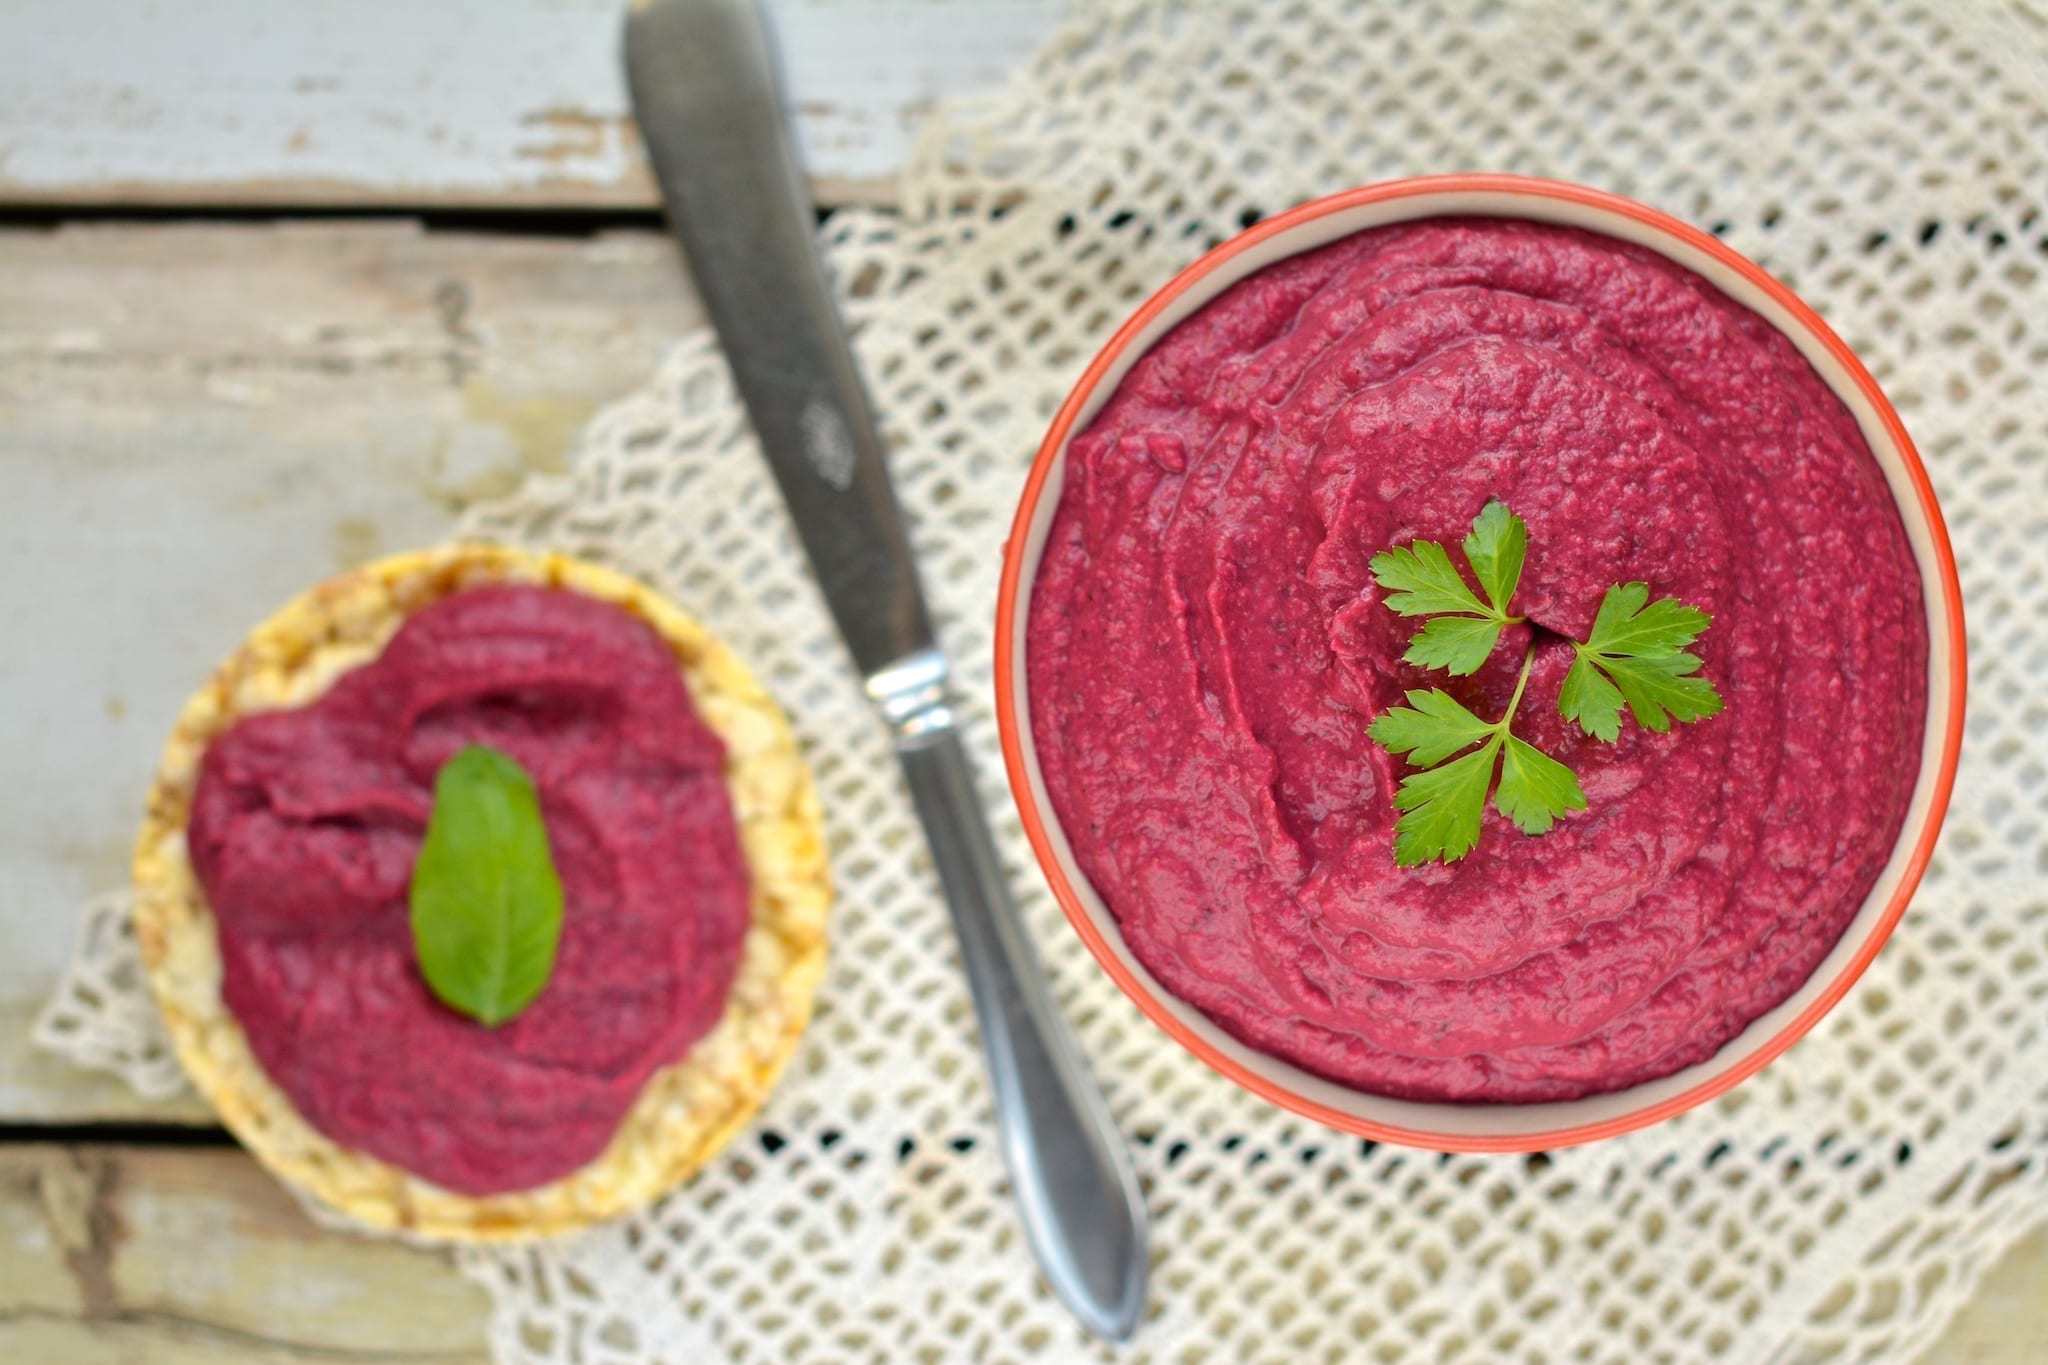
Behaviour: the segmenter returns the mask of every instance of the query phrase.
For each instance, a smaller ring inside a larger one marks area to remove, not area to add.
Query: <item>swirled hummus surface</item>
[[[622,609],[566,590],[491,585],[448,596],[410,617],[373,662],[344,675],[312,705],[246,717],[207,747],[188,824],[191,860],[219,928],[223,996],[264,1069],[312,1125],[336,1140],[467,1196],[525,1189],[565,1175],[599,1156],[649,1077],[711,1028],[723,1010],[749,920],[747,872],[722,771],[724,748],[696,712],[671,650],[655,632]],[[566,904],[554,975],[529,1010],[494,1030],[457,1014],[432,997],[416,965],[407,893],[441,765],[465,744],[486,743],[516,758],[534,777]]]
[[[1399,1098],[1536,1102],[1622,1088],[1702,1060],[1800,985],[1837,940],[1888,859],[1918,773],[1929,650],[1919,578],[1892,496],[1852,416],[1781,333],[1692,273],[1644,249],[1576,230],[1502,220],[1443,220],[1370,230],[1259,271],[1182,322],[1140,361],[1068,452],[1065,481],[1029,608],[1026,664],[1035,742],[1053,806],[1078,859],[1136,955],[1164,985],[1249,1044],[1335,1080]],[[1392,796],[1406,768],[1367,738],[1367,726],[1412,688],[1444,687],[1487,720],[1500,716],[1531,646],[1535,660],[1516,732],[1576,770],[1589,804],[1544,836],[1524,836],[1489,807],[1478,848],[1459,863],[1402,870],[1394,864]],[[1695,646],[1727,709],[1661,736],[1626,722],[1617,744],[1591,740],[1557,714],[1557,689],[1607,587],[1634,580],[1711,612],[1713,625]],[[1420,538],[1455,544],[1490,498],[1526,520],[1531,543],[1509,630],[1480,673],[1456,680],[1399,661],[1416,624],[1388,611],[1366,565],[1376,552]]]

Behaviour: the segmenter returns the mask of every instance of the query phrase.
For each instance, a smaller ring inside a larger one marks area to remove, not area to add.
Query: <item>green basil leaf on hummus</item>
[[[554,865],[535,787],[526,770],[512,757],[488,746],[472,745],[455,754],[437,774],[432,810],[410,885],[410,921],[420,969],[432,993],[450,1007],[492,1028],[515,1017],[540,995],[554,967],[563,917],[563,890]]]

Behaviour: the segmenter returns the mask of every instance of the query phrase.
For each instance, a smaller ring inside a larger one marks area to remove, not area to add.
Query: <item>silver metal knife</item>
[[[890,730],[950,906],[985,1048],[1000,1137],[1028,1236],[1053,1288],[1088,1328],[1112,1341],[1128,1338],[1142,1313],[1148,1264],[1145,1212],[1126,1149],[1055,1005],[1004,879],[949,700],[947,662],[936,644],[871,411],[814,245],[815,219],[786,126],[769,33],[759,8],[746,0],[634,0],[625,27],[625,67],[636,116],[677,235],[832,614],[874,703]]]

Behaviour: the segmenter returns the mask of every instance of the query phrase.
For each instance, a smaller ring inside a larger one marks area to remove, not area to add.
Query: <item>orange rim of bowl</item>
[[[1276,1105],[1350,1135],[1429,1150],[1475,1153],[1527,1152],[1587,1143],[1653,1125],[1729,1091],[1783,1053],[1835,1006],[1875,957],[1903,915],[1930,859],[1951,796],[1963,731],[1966,664],[1961,592],[1954,554],[1928,475],[1904,425],[1868,370],[1827,324],[1786,286],[1706,232],[1622,196],[1574,184],[1508,174],[1463,173],[1385,181],[1313,200],[1257,224],[1188,265],[1138,309],[1104,346],[1069,392],[1033,461],[1005,547],[996,621],[996,707],[1006,772],[1027,836],[1068,921],[1112,980],[1160,1028],[1220,1074]],[[1870,404],[1902,459],[1932,538],[1941,595],[1950,642],[1950,690],[1942,747],[1930,804],[1902,877],[1876,925],[1843,969],[1795,1018],[1732,1067],[1677,1095],[1603,1121],[1548,1130],[1480,1135],[1433,1132],[1369,1120],[1319,1103],[1247,1068],[1216,1049],[1179,1018],[1119,960],[1058,864],[1043,815],[1032,795],[1016,712],[1015,637],[1024,548],[1047,479],[1087,400],[1137,336],[1193,286],[1241,253],[1312,220],[1358,206],[1424,195],[1471,192],[1565,201],[1630,219],[1713,257],[1776,302],[1831,355]]]

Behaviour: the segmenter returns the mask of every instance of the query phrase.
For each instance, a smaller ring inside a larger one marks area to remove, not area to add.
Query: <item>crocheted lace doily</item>
[[[1000,96],[940,110],[903,181],[900,211],[836,213],[822,231],[888,437],[945,644],[961,667],[985,794],[1059,993],[1135,1152],[1155,1224],[1150,1314],[1133,1345],[1115,1353],[1088,1340],[1049,1295],[1016,1225],[944,908],[891,760],[828,624],[714,346],[685,341],[646,387],[596,418],[572,470],[472,514],[464,530],[581,553],[659,583],[743,652],[796,719],[825,794],[842,894],[818,1019],[763,1119],[702,1176],[640,1217],[528,1251],[460,1253],[496,1303],[490,1334],[500,1359],[554,1365],[728,1360],[1543,1361],[1910,1359],[2048,1204],[2048,709],[2037,686],[2048,659],[2048,20],[2039,7],[1831,2],[1244,4],[1084,11]],[[1476,167],[1547,174],[1616,189],[1709,227],[1786,280],[1829,317],[1885,384],[1927,457],[1961,556],[1975,664],[1964,765],[1942,847],[1909,916],[1859,987],[1810,1038],[1722,1101],[1630,1137],[1537,1157],[1449,1157],[1364,1144],[1281,1114],[1204,1070],[1128,1005],[1067,930],[1033,870],[996,763],[988,662],[1000,548],[1028,458],[1063,392],[1119,319],[1178,267],[1260,215],[1325,191],[1402,174]],[[69,1054],[161,1089],[168,1059],[138,990],[117,901],[89,916],[81,959],[42,1032]]]

